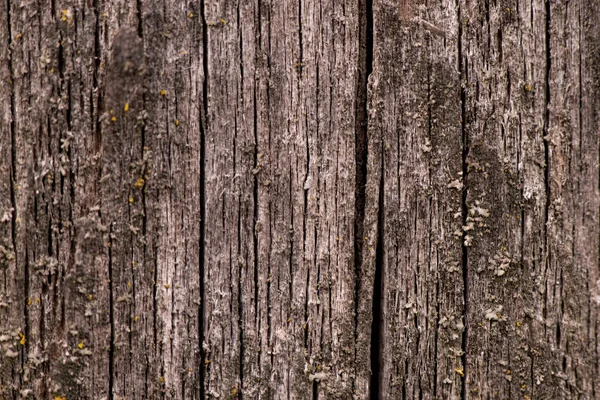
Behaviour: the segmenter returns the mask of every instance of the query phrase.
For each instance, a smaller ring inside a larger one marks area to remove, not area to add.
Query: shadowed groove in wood
[[[364,75],[364,86],[362,90],[362,98],[357,103],[364,111],[358,120],[361,125],[355,146],[356,152],[356,171],[357,191],[355,195],[356,212],[355,219],[355,263],[357,263],[356,300],[356,307],[359,303],[358,296],[362,273],[363,247],[365,242],[364,233],[366,198],[365,192],[367,181],[369,115],[369,79],[373,71],[374,41],[373,0],[362,0],[361,15],[365,15],[362,22],[359,18],[359,24],[364,24],[364,43],[360,44],[360,49],[364,49],[364,59],[365,65],[358,68],[365,68]],[[380,361],[382,312],[383,284],[382,278],[384,263],[384,229],[385,219],[384,198],[385,184],[383,171],[385,164],[382,156],[381,163],[381,181],[379,187],[375,265],[372,294],[372,317],[370,337],[370,364],[369,399],[376,400],[380,398],[380,378],[382,366]]]
[[[206,154],[206,134],[209,121],[208,110],[208,81],[209,77],[208,46],[208,38],[205,5],[205,0],[201,0],[200,3],[202,55],[201,63],[203,72],[201,102],[202,112],[199,112],[200,148],[200,168],[199,185],[200,191],[199,195],[200,211],[199,238],[199,260],[198,264],[199,272],[199,288],[200,304],[198,308],[198,325],[199,373],[199,394],[201,399],[205,398],[206,372],[206,356],[204,347],[206,315],[206,306],[205,283],[206,278],[205,263],[205,248],[206,192],[206,170],[205,166]]]
[[[245,305],[243,299],[243,278],[244,280],[242,264],[246,268],[245,259],[242,263],[242,248],[244,244],[242,240],[242,232],[243,228],[242,219],[242,194],[238,194],[238,206],[237,223],[238,227],[237,246],[237,286],[238,338],[240,349],[238,364],[239,384],[239,397],[243,400],[245,394],[245,359],[247,355],[246,347],[247,349],[246,331],[244,321],[244,313],[246,308],[251,308],[251,304]],[[237,95],[243,106],[246,100],[244,96],[244,82],[245,78],[244,69],[244,40],[240,17],[240,2],[236,2],[236,25],[239,44],[239,75],[241,92]],[[241,124],[245,121],[240,121],[236,112],[235,121],[235,134],[233,144],[233,148],[234,175],[237,174],[237,168],[238,152],[242,145],[239,133],[241,129]],[[251,229],[254,233],[254,222]]]
[[[382,363],[381,362],[381,344],[383,340],[381,326],[383,322],[382,311],[382,301],[384,294],[383,270],[385,266],[384,252],[385,222],[385,199],[384,195],[385,185],[384,173],[382,173],[379,190],[377,226],[377,236],[375,260],[375,272],[373,289],[372,312],[371,338],[370,342],[371,374],[369,399],[376,400],[382,398],[380,392]],[[384,158],[382,156],[382,171],[385,170]]]
[[[359,0],[358,31],[359,29],[358,46],[358,71],[356,97],[355,124],[355,181],[354,204],[354,299],[354,341],[358,340],[359,332],[360,304],[360,295],[362,287],[363,267],[363,248],[366,241],[364,223],[365,217],[366,195],[368,154],[368,86],[369,76],[372,71],[373,49],[372,0]],[[354,391],[356,384],[354,380],[352,384]],[[357,354],[355,349],[355,359]]]
[[[464,228],[467,224],[468,208],[467,204],[468,188],[468,166],[467,161],[469,153],[469,141],[467,128],[466,99],[466,83],[469,79],[468,72],[468,56],[463,53],[463,43],[462,39],[463,31],[463,21],[460,2],[457,0],[458,26],[458,38],[457,42],[458,50],[458,68],[460,79],[461,131],[462,160],[461,199],[461,218],[462,222],[461,245],[461,264],[463,284],[463,301],[464,307],[462,319],[464,324],[461,340],[461,362],[462,366],[460,399],[465,400],[468,398],[468,367],[467,353],[468,349],[469,287],[469,274],[467,241],[467,233]]]
[[[552,262],[552,255],[548,238],[548,225],[550,214],[550,208],[552,203],[551,172],[551,159],[549,143],[550,138],[549,135],[550,113],[549,107],[551,99],[550,86],[551,62],[551,6],[550,1],[544,1],[544,53],[545,60],[544,71],[544,82],[543,117],[542,134],[544,153],[544,174],[545,196],[544,219],[544,245],[543,254],[545,255],[544,268],[548,271],[549,266]],[[560,322],[557,321],[555,332],[556,343],[560,349],[560,341],[561,337],[560,328]],[[548,294],[544,292],[544,315],[548,315],[546,310]]]
[[[259,328],[260,332],[259,295],[259,261],[258,238],[258,231],[259,205],[258,182],[257,174],[254,174],[252,184],[253,210],[252,215],[253,221],[252,238],[253,262],[254,284],[254,312],[255,322]],[[253,171],[256,171],[258,167],[258,115],[257,104],[256,79],[254,79],[253,86],[253,137],[254,141],[253,146]],[[258,29],[260,32],[260,17],[259,19]],[[260,349],[259,351],[258,359],[260,360]]]
[[[112,239],[113,229],[112,223],[109,224],[109,236],[107,245],[108,247],[108,271],[109,293],[109,318],[110,330],[109,353],[109,362],[108,369],[109,373],[108,392],[108,396],[109,400],[114,400],[114,386],[115,364],[115,322],[113,282],[113,248],[112,250],[113,243]]]
[[[15,260],[15,264],[18,265],[17,237],[16,232],[16,224],[18,213],[15,190],[16,180],[16,170],[17,166],[16,159],[16,119],[15,98],[14,85],[12,81],[15,77],[15,72],[13,62],[13,57],[11,49],[13,42],[12,19],[12,7],[11,0],[6,0],[6,13],[7,41],[9,52],[9,56],[7,61],[8,65],[8,70],[10,82],[10,116],[9,128],[10,136],[10,172],[8,178],[9,184],[10,200],[12,208],[11,217],[11,239]],[[27,305],[24,303],[24,315],[26,330],[28,330],[29,319]],[[25,352],[23,359],[27,356]]]

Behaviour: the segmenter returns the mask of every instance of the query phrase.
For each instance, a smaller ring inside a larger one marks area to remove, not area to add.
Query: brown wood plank
[[[16,396],[19,390],[20,383],[18,377],[18,373],[23,354],[19,336],[24,316],[22,304],[18,300],[21,296],[22,286],[19,281],[20,275],[17,265],[16,252],[16,217],[14,189],[15,182],[14,175],[16,164],[15,126],[16,122],[14,118],[15,104],[14,68],[12,47],[14,39],[13,24],[10,14],[10,3],[3,3],[0,7],[0,34],[2,38],[0,42],[0,101],[1,113],[0,128],[1,174],[0,195],[2,219],[0,242],[2,253],[1,271],[0,310],[0,370],[0,394],[7,396]]]
[[[535,275],[543,271],[543,258],[546,194],[544,179],[544,151],[542,127],[544,112],[545,47],[544,42],[545,22],[543,2],[520,2],[489,4],[485,2],[463,3],[461,22],[463,33],[463,69],[465,89],[465,129],[469,144],[466,162],[468,166],[466,206],[468,213],[465,223],[470,238],[467,253],[469,272],[469,303],[467,357],[467,383],[465,390],[470,396],[531,396],[533,379],[545,365],[535,360],[538,343],[541,326],[536,318],[541,299]]]
[[[451,398],[459,396],[461,391],[464,293],[461,241],[462,153],[460,93],[458,67],[457,10],[450,2],[431,2],[426,6],[405,2],[398,7],[382,2],[374,2],[375,50],[369,128],[369,181],[365,223],[370,222],[370,230],[365,233],[375,270],[381,269],[381,283],[376,282],[375,293],[381,297],[380,309],[373,308],[374,319],[381,322],[380,345],[377,363],[380,369],[376,392],[379,398]],[[371,210],[379,208],[379,216]]]
[[[245,350],[248,343],[244,330],[244,307],[250,306],[242,301],[244,282],[252,281],[253,259],[252,245],[253,213],[252,181],[253,155],[251,115],[247,115],[246,102],[252,104],[252,98],[244,91],[243,80],[251,80],[252,74],[241,76],[243,69],[240,51],[238,11],[237,2],[220,1],[207,4],[202,12],[203,23],[208,35],[208,91],[205,170],[206,174],[206,259],[206,312],[207,363],[207,395],[235,396],[243,391]]]
[[[597,237],[597,227],[581,217],[579,196],[580,172],[586,160],[597,158],[597,147],[580,147],[586,136],[580,126],[580,103],[583,99],[580,77],[580,18],[583,2],[477,2],[464,7],[464,73],[467,78],[467,133],[469,141],[468,169],[467,224],[473,239],[468,249],[469,282],[468,365],[468,392],[475,396],[525,396],[529,398],[568,398],[593,385],[591,376],[581,370],[588,343],[583,341],[582,319],[591,300],[587,277],[595,268],[588,257],[576,252],[575,233],[581,229],[589,230],[590,237]],[[593,205],[597,201],[596,194],[588,197]],[[486,210],[485,219],[478,215],[480,210]],[[572,360],[572,352],[582,355]]]

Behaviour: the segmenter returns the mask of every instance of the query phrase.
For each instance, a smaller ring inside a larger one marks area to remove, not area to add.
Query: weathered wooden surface
[[[0,4],[0,398],[174,398],[505,399],[595,398],[600,396],[598,326],[600,263],[600,4],[591,0],[204,0],[194,1],[8,0]]]

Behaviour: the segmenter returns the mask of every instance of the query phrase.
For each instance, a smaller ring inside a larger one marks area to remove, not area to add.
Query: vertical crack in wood
[[[238,332],[240,348],[238,371],[240,384],[239,397],[242,400],[244,396],[244,361],[246,354],[245,332],[244,325],[244,306],[242,273],[242,269],[247,267],[247,257],[243,263],[239,261],[242,259],[242,233],[243,225],[241,216],[242,212],[242,196],[240,192],[238,195],[238,223],[237,258],[238,262],[237,269],[238,274],[237,279],[238,298],[237,299],[238,323]],[[240,92],[237,98],[241,98],[242,110],[245,106],[244,91],[245,86],[244,81],[245,76],[243,58],[244,53],[243,32],[241,25],[240,8],[240,1],[238,1],[236,11],[237,25],[237,29],[239,36],[239,44]],[[236,112],[235,120],[234,153],[233,161],[234,175],[236,177],[238,137],[240,127],[238,123],[238,116]],[[248,252],[244,252],[246,257]]]
[[[51,259],[59,260],[59,254],[54,255],[54,239],[53,232],[55,228],[53,222],[54,208],[55,202],[45,201],[45,216],[47,220],[46,245],[47,256]],[[48,324],[43,328],[49,330],[48,336],[51,336],[52,327],[55,321],[56,311],[56,294],[57,276],[56,271],[50,271],[47,277],[47,282],[43,282],[46,288],[50,287],[51,299],[48,304],[51,304],[49,316],[47,316]],[[52,116],[48,114],[47,119],[47,130],[48,134],[47,153],[50,157],[52,154],[52,138],[55,133],[53,129]],[[27,252],[28,247],[26,243],[24,271],[26,277],[25,284],[25,300],[29,295],[29,258]],[[57,179],[52,179],[48,197],[52,198],[56,191],[56,185]],[[29,336],[30,327],[26,325],[26,336]],[[59,138],[61,134],[59,129],[57,129]],[[60,67],[60,50],[58,55]],[[60,96],[60,88],[58,91]],[[62,180],[62,176],[59,178]]]
[[[581,144],[581,136],[579,134],[582,120],[578,119],[579,128],[577,132],[571,132],[570,134],[568,147],[569,151],[568,156],[568,171],[569,175],[582,176],[581,159],[582,161]],[[577,265],[576,256],[576,243],[577,211],[574,211],[571,223],[571,250],[570,259],[573,266]],[[561,288],[560,292],[561,310],[559,318],[561,324],[565,314],[564,310],[565,306],[565,296],[563,270],[561,269],[560,277],[561,279]],[[570,194],[572,200],[577,199],[580,192],[580,180],[576,178],[570,185]],[[575,134],[579,135],[579,153],[574,161],[574,138]],[[568,7],[569,3],[566,3],[564,13],[565,21],[565,28],[567,25],[570,12]],[[566,336],[565,351],[567,354],[569,345],[568,336]],[[579,375],[576,363],[573,367],[574,373],[576,377]],[[585,285],[586,294],[590,292],[587,290],[588,284],[588,280],[586,275]],[[585,226],[585,217],[582,217],[581,224]],[[577,102],[578,111],[580,112],[580,103]],[[557,345],[560,349],[560,340]],[[563,372],[566,372],[566,368],[563,368]],[[565,355],[562,360],[566,360]],[[582,99],[579,96],[578,100]],[[581,338],[582,342],[585,339]],[[577,168],[576,172],[573,171]]]
[[[243,305],[242,270],[245,264],[241,262],[241,251],[242,237],[241,233],[242,225],[241,216],[242,202],[241,197],[238,200],[238,233],[237,237],[238,241],[236,262],[237,260],[237,287],[238,291],[237,295],[238,329],[238,337],[240,349],[238,368],[240,389],[238,394],[240,399],[243,399],[244,393],[244,369],[245,347],[243,319],[243,314],[244,310]],[[236,123],[236,133],[237,131],[237,121]]]
[[[439,287],[439,273],[438,271],[435,282],[435,305],[434,330],[433,381],[433,397],[437,399],[438,361],[438,334],[440,314]],[[433,143],[432,136],[433,125],[432,92],[431,82],[432,64],[431,59],[427,65],[427,136],[430,142]],[[428,271],[432,270],[431,264],[432,262],[432,249],[434,240],[433,221],[433,210],[434,204],[432,194],[429,197],[429,223],[428,246]],[[435,167],[429,157],[428,164],[428,172],[429,184],[433,186],[432,169]],[[427,305],[426,310],[426,329],[430,326],[429,319],[429,295],[426,298]],[[427,38],[427,48],[432,51],[431,39]],[[436,250],[436,256],[437,260],[435,265],[439,267],[439,255]]]
[[[468,209],[467,205],[468,183],[468,167],[467,160],[469,152],[469,139],[467,130],[466,113],[466,85],[468,81],[468,60],[466,55],[463,63],[462,41],[463,31],[462,13],[460,0],[457,0],[458,28],[458,38],[457,42],[458,50],[458,68],[460,79],[461,128],[462,162],[462,177],[461,208],[462,226],[467,226],[467,221]],[[467,358],[468,336],[469,291],[468,251],[466,243],[466,237],[467,233],[463,228],[461,238],[461,255],[463,290],[463,328],[461,340],[461,361],[463,370],[461,376],[461,399],[466,400],[468,397],[467,385],[468,371]]]
[[[31,325],[29,307],[28,302],[30,298],[30,268],[29,251],[28,244],[25,242],[24,261],[24,297],[23,302],[24,306],[25,328],[25,338],[24,355],[22,359],[22,363],[21,367],[24,368],[29,355],[29,351],[31,342]]]
[[[306,171],[304,179],[304,188],[303,211],[303,259],[305,263],[308,258],[306,252],[307,227],[308,211],[308,200],[309,186],[308,184],[310,172],[310,150],[309,139],[307,116],[305,120],[306,136]],[[308,352],[308,335],[309,325],[308,308],[309,298],[310,276],[311,270],[310,263],[307,263],[306,272],[306,282],[304,298],[304,316],[303,320],[304,340],[304,347]]]
[[[327,284],[328,318],[329,333],[333,333],[333,309],[332,305],[333,303],[332,299],[333,295],[332,262],[332,257],[328,257],[328,271]],[[336,159],[336,164],[334,184],[335,194],[339,193],[339,155]],[[334,115],[333,110],[334,94],[334,85],[329,85],[329,115]],[[338,215],[338,198],[337,194],[334,198],[334,209],[335,215]],[[328,126],[329,132],[333,132],[333,119],[330,117]],[[340,155],[340,141],[338,138],[336,149],[336,154]],[[331,254],[331,241],[329,238],[328,245],[328,253]],[[332,43],[335,43],[335,35],[332,39]],[[322,329],[326,326],[324,319]],[[333,70],[330,65],[330,75]]]
[[[551,6],[549,1],[545,1],[545,74],[544,79],[545,83],[544,92],[544,112],[543,133],[545,165],[544,172],[544,177],[546,193],[545,216],[545,232],[544,236],[546,252],[548,247],[547,240],[547,226],[549,217],[549,213],[551,190],[549,181],[550,177],[549,140],[548,133],[550,113],[549,109],[550,99],[550,81],[551,59],[551,47],[550,39],[551,19],[550,10]]]
[[[272,372],[274,364],[273,334],[272,305],[272,269],[271,258],[273,246],[273,221],[275,217],[271,196],[269,196],[268,207],[269,222],[267,264],[267,344],[269,359],[269,364]],[[269,7],[267,12],[266,25],[268,31],[267,38],[268,41],[266,57],[267,65],[268,82],[272,82],[271,51],[271,8]],[[270,112],[266,117],[268,121],[268,155],[272,154],[272,150],[271,146],[272,140],[271,136],[272,130]],[[261,45],[261,56],[263,56],[262,47],[262,1],[259,0],[259,21],[261,29],[259,31],[259,38]],[[266,94],[267,110],[271,110],[271,86],[270,84],[265,87]],[[267,398],[274,398],[273,389],[270,384],[267,389]]]
[[[523,271],[525,267],[525,206],[524,202],[520,202],[520,239],[519,243],[520,249],[520,266]],[[517,160],[517,165],[521,166],[523,139],[523,124],[521,111],[518,114],[518,137]],[[535,385],[534,384],[534,353],[530,351],[526,353],[530,359],[530,379],[529,392],[530,398],[533,398]],[[524,179],[522,176],[522,170],[519,166],[517,170],[518,176],[518,180],[520,183]],[[520,198],[525,199],[524,185],[521,185],[520,190]]]
[[[438,352],[439,332],[440,324],[439,326],[440,314],[439,286],[439,280],[436,280],[435,295],[436,309],[436,313],[434,331],[434,355],[433,388],[433,398],[436,399],[438,398],[438,368]],[[439,260],[439,255],[436,255],[437,259],[436,261],[436,265],[440,265]]]
[[[113,232],[113,225],[111,221],[110,223],[108,241],[108,272],[109,294],[109,314],[110,332],[109,355],[109,371],[108,394],[109,400],[113,400],[114,396],[114,387],[115,359],[115,319],[114,314],[113,271],[113,256],[112,252],[113,244],[112,240]]]
[[[71,147],[68,136],[72,130],[72,103],[71,80],[70,74],[65,80],[65,66],[66,62],[64,53],[62,32],[59,36],[61,41],[59,48],[59,74],[60,78],[59,93],[61,93],[63,85],[66,83],[66,91],[67,101],[65,113],[66,124],[67,130],[62,129],[59,133],[58,153],[60,159],[68,159],[69,193],[69,197],[73,184],[73,171],[71,155]],[[60,293],[60,312],[58,324],[59,329],[64,332],[65,316],[65,277],[68,272],[67,266],[63,266],[58,272],[57,281],[60,276],[60,282],[56,282],[59,288],[55,294],[56,297]],[[62,213],[63,207],[59,207],[58,212],[59,216],[58,221],[58,232],[64,232],[65,226]],[[60,174],[61,187],[60,199],[65,199],[65,185],[67,174]],[[67,202],[69,216],[68,229],[70,232],[72,225],[72,206]],[[57,259],[61,259],[59,253],[61,248],[60,243],[57,247]],[[72,237],[68,239],[72,242]],[[71,244],[68,249],[71,249]],[[66,148],[63,146],[67,144]]]
[[[100,118],[103,105],[103,101],[102,92],[99,87],[101,58],[100,31],[100,7],[99,0],[94,0],[95,19],[94,32],[94,51],[93,86],[90,92],[90,104],[92,119],[92,130],[94,133],[94,151],[97,155],[101,149],[102,133],[102,126]],[[94,93],[97,92],[96,106],[94,109]],[[101,168],[98,168],[98,182],[101,177]]]
[[[205,399],[206,354],[204,349],[206,308],[205,289],[205,244],[206,196],[205,192],[206,180],[205,162],[206,134],[208,127],[208,81],[209,77],[208,58],[208,37],[206,16],[205,9],[205,0],[200,0],[200,10],[202,29],[202,69],[203,73],[202,90],[202,109],[199,113],[200,143],[200,153],[199,202],[200,210],[199,233],[199,287],[200,305],[198,309],[198,347],[200,356],[199,375],[199,391],[200,399]]]
[[[292,209],[290,213],[290,241],[289,246],[290,250],[289,261],[289,305],[287,319],[288,326],[291,321],[291,317],[293,310],[293,296],[294,270],[293,266],[294,254],[294,229],[293,229],[295,220],[294,219],[294,210]],[[293,178],[292,167],[290,162],[288,181],[289,204],[294,204],[293,192],[292,187]]]
[[[366,192],[368,153],[368,145],[367,134],[368,124],[367,95],[368,75],[367,71],[368,67],[368,27],[369,3],[372,7],[372,0],[359,0],[358,5],[358,53],[357,78],[355,116],[355,160],[354,237],[354,338],[355,345],[354,356],[356,360],[358,348],[358,338],[361,279],[363,261],[364,227]],[[352,391],[356,391],[356,379],[357,371],[355,371],[352,381]]]
[[[318,109],[320,111],[320,70],[318,62],[316,68],[316,85],[315,108],[317,112],[315,135],[316,137],[316,143],[320,143],[320,121]],[[314,239],[313,264],[317,269],[316,298],[320,299],[319,293],[320,283],[320,266],[318,257],[319,241],[317,224],[314,224]],[[317,201],[316,206],[316,215],[320,215],[320,187],[321,167],[318,160],[317,162],[317,170],[316,197]],[[317,379],[314,379],[312,383],[312,396],[313,400],[318,400],[318,387],[319,383]],[[317,145],[317,160],[321,159],[321,154],[319,154],[319,145]],[[318,318],[320,306],[317,304],[316,318]],[[321,353],[322,335],[320,337],[321,341],[319,344],[319,354]],[[308,305],[308,294],[307,292],[306,304]],[[307,324],[306,334],[308,335],[308,326]],[[322,324],[320,324],[320,328],[322,329]],[[308,314],[308,306],[306,310]],[[316,324],[318,327],[319,323]]]
[[[11,218],[11,237],[14,256],[14,262],[18,270],[19,260],[17,246],[17,221],[18,215],[16,195],[17,175],[17,163],[16,124],[15,76],[15,68],[13,64],[13,44],[11,0],[6,0],[7,12],[8,52],[8,69],[10,76],[10,121],[9,126],[11,147],[10,152],[10,173],[9,186],[10,200],[12,209]],[[29,311],[27,303],[29,288],[29,273],[26,262],[26,267],[24,273],[24,293],[23,308],[25,323],[26,344],[29,344],[30,337],[28,333],[30,329],[30,324]],[[28,346],[23,346],[22,362],[21,369],[28,355]]]
[[[259,337],[258,352],[257,360],[259,372],[262,372],[261,367],[261,352],[262,346],[261,323],[261,319],[259,315],[259,266],[258,231],[259,216],[258,175],[258,117],[257,102],[256,85],[257,79],[253,79],[253,137],[254,141],[253,148],[253,224],[253,259],[254,281],[254,311],[255,323],[258,328]]]
[[[136,16],[138,21],[137,32],[139,37],[143,39],[143,33],[144,35],[143,26],[143,0],[136,0]]]
[[[550,81],[551,59],[551,44],[550,40],[551,18],[551,6],[549,1],[545,1],[545,52],[544,93],[543,124],[544,165],[545,202],[544,213],[544,248],[545,258],[544,263],[546,273],[551,263],[551,252],[549,251],[548,234],[548,228],[551,199],[550,171],[549,126],[550,113],[549,109],[550,101]],[[557,345],[560,346],[561,333],[560,324],[557,319],[556,332],[556,337]],[[545,305],[547,302],[547,286],[546,284],[545,295]]]
[[[359,14],[358,18],[359,38],[358,77],[356,110],[355,159],[356,168],[355,185],[354,253],[355,283],[354,305],[355,309],[354,334],[356,343],[359,337],[360,299],[361,291],[368,288],[363,288],[363,249],[365,241],[365,230],[364,225],[366,201],[367,170],[369,149],[368,148],[368,129],[369,125],[368,102],[368,87],[370,75],[373,71],[374,34],[373,11],[373,0],[359,0]],[[372,291],[371,308],[372,317],[369,342],[370,348],[370,361],[369,398],[378,400],[380,393],[380,368],[381,311],[381,281],[383,261],[383,238],[384,220],[383,198],[384,193],[383,146],[382,142],[381,161],[382,165],[379,191],[375,267]],[[353,389],[357,386],[353,381]]]
[[[73,152],[73,144],[68,144],[66,152],[67,158],[69,165],[69,208],[68,212],[69,236],[70,234],[69,243],[68,271],[63,276],[62,289],[61,330],[65,332],[66,316],[66,292],[64,282],[67,276],[75,271],[76,243],[77,238],[76,231],[76,225],[73,212],[75,205],[75,183],[76,175],[74,167]],[[73,132],[72,113],[72,89],[71,80],[69,79],[67,88],[68,104],[66,119],[68,132]]]
[[[310,170],[310,140],[308,126],[308,114],[305,113],[304,118],[306,149],[306,157],[305,174],[303,182],[304,183],[303,206],[303,217],[302,228],[303,236],[302,259],[306,266],[306,281],[304,297],[303,335],[304,347],[308,355],[308,336],[309,326],[308,307],[309,299],[310,277],[311,272],[310,263],[306,263],[308,258],[306,252],[307,227],[308,211],[308,195],[310,188],[309,182]],[[299,106],[301,107],[303,71],[303,32],[302,9],[302,1],[298,0],[298,32],[299,38],[298,83]]]
[[[303,53],[303,40],[302,17],[302,0],[298,0],[298,27],[299,53],[298,66],[297,70],[299,71],[300,78],[298,81],[298,89],[300,89],[300,84],[302,75]]]
[[[258,328],[258,346],[257,365],[260,377],[263,373],[262,366],[262,351],[263,345],[262,341],[263,337],[262,333],[262,320],[259,314],[259,303],[260,299],[259,292],[259,253],[258,242],[259,226],[258,228],[259,218],[258,172],[258,148],[259,144],[258,137],[258,118],[257,95],[257,83],[259,79],[256,68],[254,72],[253,89],[253,133],[254,143],[253,166],[253,244],[254,278],[255,314],[255,323]],[[255,65],[260,65],[259,56],[262,56],[261,26],[262,22],[261,7],[261,1],[257,0],[257,11],[256,36],[257,40],[255,46]],[[270,307],[267,300],[267,309]],[[267,275],[267,282],[270,276]],[[269,326],[266,330],[271,330]],[[268,266],[269,271],[271,266]]]
[[[407,400],[407,379],[405,378],[406,379],[402,379],[401,399],[403,400]],[[404,364],[404,370],[403,372],[405,377],[409,377],[409,362],[408,358],[406,358]]]
[[[158,256],[157,258],[158,250],[158,245],[154,242],[153,249],[153,270],[152,268],[153,276],[152,280],[153,284],[152,301],[153,333],[153,348],[155,355],[159,354],[158,337]]]
[[[385,162],[383,140],[382,142],[381,173],[380,180],[378,204],[377,229],[377,237],[375,263],[375,271],[372,304],[372,312],[373,316],[372,320],[370,349],[371,369],[371,379],[369,387],[369,399],[376,400],[380,399],[380,382],[382,365],[381,360],[381,342],[383,338],[382,321],[382,313],[383,281],[382,277],[383,273],[384,261],[385,203],[385,198],[384,194],[385,188]]]

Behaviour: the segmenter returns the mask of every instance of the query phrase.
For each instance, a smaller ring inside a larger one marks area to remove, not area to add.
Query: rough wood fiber
[[[467,391],[471,397],[573,398],[583,393],[590,397],[594,391],[593,361],[587,351],[597,347],[596,338],[590,340],[588,324],[593,323],[595,315],[588,279],[597,275],[597,245],[590,241],[583,252],[581,232],[586,231],[587,240],[598,240],[597,211],[583,211],[588,207],[597,209],[597,188],[597,171],[590,175],[590,161],[597,170],[598,154],[597,144],[597,130],[582,127],[583,105],[598,96],[583,90],[583,56],[587,39],[582,34],[591,2],[500,1],[468,3],[461,11],[463,36],[463,73],[465,77],[466,133],[468,139],[467,216],[466,224],[470,238],[467,253],[469,300],[467,354]]]
[[[430,1],[427,7],[407,2],[401,7],[389,2],[377,1],[374,5],[374,71],[371,78],[372,92],[369,127],[369,176],[367,212],[381,226],[365,235],[372,253],[364,255],[381,271],[381,287],[376,287],[375,294],[382,297],[379,309],[373,308],[374,318],[380,319],[379,398],[451,398],[460,396],[462,370],[461,361],[463,333],[465,329],[462,249],[462,179],[460,85],[458,68],[457,11],[455,5]]]
[[[600,100],[600,6],[592,0],[159,0],[7,0],[0,3],[0,398],[58,399],[190,398],[323,399],[505,399],[595,398],[600,395],[598,325],[600,245]]]
[[[307,398],[321,393],[343,398],[350,395],[354,374],[354,265],[353,261],[354,187],[354,147],[358,11],[356,5],[337,2],[263,2],[220,2],[207,7],[205,19],[208,30],[208,122],[206,152],[207,206],[207,296],[210,300],[206,308],[208,345],[207,393],[284,398]]]

